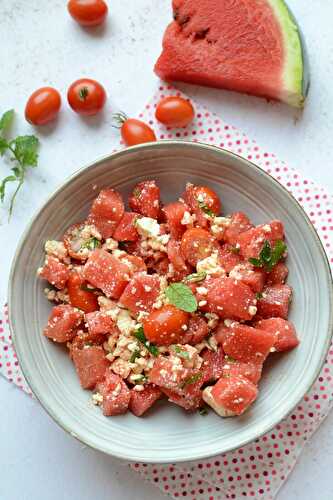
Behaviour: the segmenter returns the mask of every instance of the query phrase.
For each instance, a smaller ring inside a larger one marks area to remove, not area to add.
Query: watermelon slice
[[[163,50],[155,66],[155,73],[163,79],[170,81],[180,81],[237,91],[271,99],[280,100],[296,107],[303,107],[309,84],[304,44],[303,46],[300,31],[284,0],[173,0],[173,11],[174,21],[167,27],[163,41]]]

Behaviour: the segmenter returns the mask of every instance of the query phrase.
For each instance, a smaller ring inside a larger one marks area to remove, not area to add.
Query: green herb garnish
[[[178,345],[174,346],[174,350],[176,353],[177,354],[181,357],[186,358],[184,359],[189,359],[189,354],[188,352],[183,350],[178,346],[176,346]]]
[[[38,156],[37,149],[38,151],[39,142],[38,138],[33,135],[17,136],[15,139],[9,140],[3,136],[8,132],[14,117],[14,110],[10,110],[5,112],[0,119],[0,155],[3,156],[6,152],[9,156],[10,160],[14,162],[14,166],[11,168],[12,174],[4,178],[0,184],[0,198],[1,202],[4,202],[6,186],[9,182],[16,182],[17,184],[16,188],[11,198],[9,210],[9,218],[11,217],[15,200],[18,193],[24,182],[26,172],[29,167],[37,167]]]
[[[192,312],[196,311],[198,306],[197,301],[194,295],[189,287],[183,283],[173,283],[166,288],[165,293],[166,297],[168,298],[169,302],[179,309],[188,312]]]
[[[201,210],[210,217],[215,217],[215,213],[204,203],[206,202],[200,201],[198,199],[198,205]]]
[[[201,272],[191,274],[185,277],[183,281],[186,283],[193,283],[202,281],[206,278],[207,274],[205,271],[201,271]]]
[[[263,296],[262,292],[257,292],[256,295],[256,299],[259,300],[262,298],[263,298]]]
[[[180,387],[183,388],[188,385],[191,385],[195,383],[202,378],[202,374],[203,373],[199,372],[188,377],[181,383]]]
[[[137,199],[139,198],[141,194],[141,190],[138,188],[134,188],[133,192],[133,196]]]
[[[143,327],[138,328],[133,334],[146,348],[153,356],[157,357],[159,353],[157,346],[151,343],[147,340],[145,335],[144,332]]]
[[[99,247],[100,246],[100,242],[97,238],[93,237],[92,237],[84,243],[81,247],[81,249],[85,249],[93,250]]]
[[[130,359],[129,360],[130,363],[134,363],[137,358],[140,357],[140,350],[135,350],[131,355]]]
[[[204,416],[208,414],[208,410],[206,406],[204,406],[200,408],[199,409],[198,411],[201,416]]]
[[[249,261],[254,267],[265,268],[265,270],[270,272],[274,266],[278,263],[287,249],[286,244],[281,240],[276,240],[274,247],[272,248],[269,241],[265,240],[264,244],[258,258],[248,258]]]

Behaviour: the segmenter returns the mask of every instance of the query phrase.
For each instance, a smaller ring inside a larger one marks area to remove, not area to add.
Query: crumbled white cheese
[[[160,233],[160,226],[156,220],[152,218],[148,217],[141,217],[143,218],[139,218],[136,222],[136,227],[140,235],[147,238],[153,238],[157,237]]]
[[[98,392],[92,395],[92,400],[94,405],[98,405],[102,404],[103,400],[103,396],[99,393]]]
[[[127,310],[123,309],[118,313],[117,320],[116,319],[117,325],[118,329],[119,328],[120,332],[126,335],[130,335],[135,329],[137,325],[136,321],[131,318],[130,314]]]
[[[118,247],[118,241],[117,241],[112,238],[107,238],[105,241],[104,245],[101,247],[104,249],[112,251],[116,250]]]
[[[217,402],[213,397],[211,393],[212,391],[212,387],[210,386],[204,389],[202,393],[203,400],[219,415],[222,417],[229,417],[234,416],[237,414],[236,413],[223,407],[222,405],[217,403]]]
[[[182,225],[188,225],[193,224],[196,218],[197,217],[193,214],[192,216],[189,211],[185,211],[182,219],[181,222]]]
[[[209,256],[202,260],[198,261],[196,268],[197,272],[205,272],[207,275],[222,276],[226,275],[226,273],[222,266],[220,265],[218,251],[215,251]]]
[[[45,244],[45,250],[46,254],[55,256],[56,257],[60,260],[68,263],[70,261],[67,250],[63,242],[54,240],[47,240]]]
[[[213,222],[210,229],[211,229],[211,231],[214,236],[219,234],[226,228],[230,225],[231,219],[227,217],[214,217]]]
[[[207,288],[203,286],[198,286],[200,287],[197,287],[196,291],[201,295],[207,295],[208,291],[208,289]]]
[[[249,314],[252,316],[254,316],[257,312],[257,307],[255,306],[250,306],[248,309]]]
[[[199,306],[200,307],[205,307],[203,306],[207,305],[207,301],[205,300],[201,300],[201,302],[200,300],[198,304]]]

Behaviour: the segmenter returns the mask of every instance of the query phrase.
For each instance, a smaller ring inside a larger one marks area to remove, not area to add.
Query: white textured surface
[[[1,215],[0,235],[2,252],[0,268],[0,297],[4,297],[9,264],[17,241],[30,216],[35,212],[50,191],[76,168],[111,150],[117,141],[117,133],[110,125],[110,110],[122,109],[131,114],[136,114],[157,86],[151,67],[159,52],[162,30],[170,17],[168,0],[123,0],[110,5],[110,15],[106,28],[92,33],[83,30],[70,21],[63,1],[20,0],[3,2],[0,23],[1,64],[0,81],[0,112],[12,106],[18,110],[17,124],[20,133],[31,131],[21,114],[27,97],[35,88],[46,84],[55,85],[64,94],[69,84],[76,78],[87,76],[99,79],[106,87],[109,97],[107,108],[101,118],[82,120],[69,111],[65,102],[60,120],[40,133],[42,145],[39,169],[30,176],[10,225],[6,224],[5,211]],[[0,383],[0,405],[7,410],[1,413],[0,500],[17,500],[70,498],[83,500],[98,499],[128,500],[161,499],[159,491],[142,483],[119,462],[85,448],[62,432],[31,399],[2,379]],[[280,105],[226,92],[187,86],[181,87],[188,93],[199,98],[226,120],[236,125],[277,155],[333,191],[332,152],[333,123],[331,117],[333,105],[333,67],[331,22],[333,14],[333,4],[329,2],[290,0],[290,4],[299,20],[307,41],[311,65],[312,79],[308,104],[303,114]],[[287,500],[300,497],[304,500],[330,500],[333,496],[331,473],[333,462],[333,418],[331,414],[305,450],[298,466],[278,497]]]

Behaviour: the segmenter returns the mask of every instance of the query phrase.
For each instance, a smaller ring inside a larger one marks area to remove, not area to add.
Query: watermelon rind
[[[283,83],[281,89],[280,100],[292,106],[299,108],[303,108],[309,85],[309,72],[305,44],[302,35],[295,18],[286,4],[284,0],[267,0],[273,11],[281,29],[285,51],[285,60],[282,78]]]

